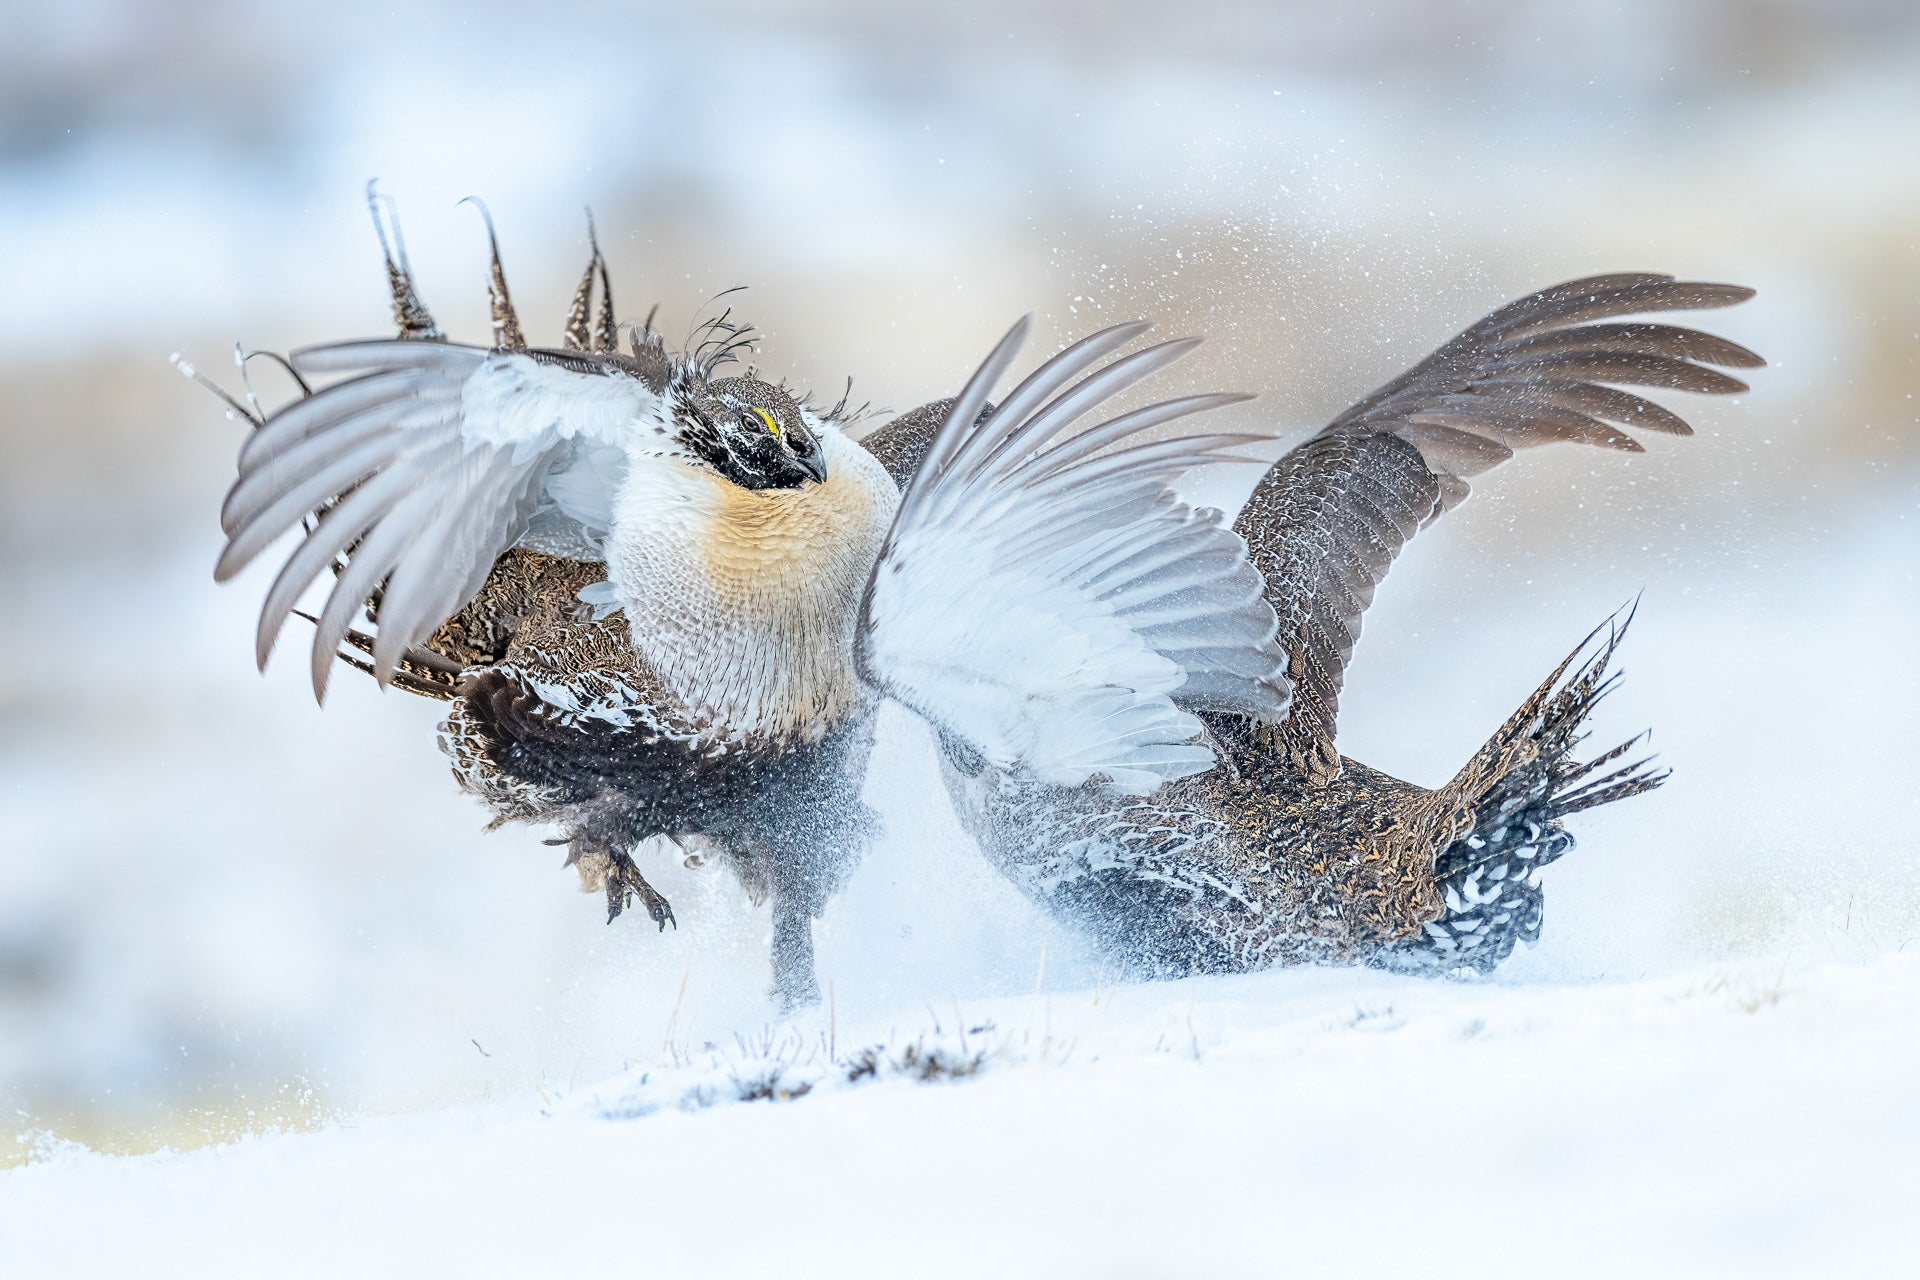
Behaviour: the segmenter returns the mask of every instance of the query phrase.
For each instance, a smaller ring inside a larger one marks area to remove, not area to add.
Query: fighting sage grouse
[[[653,835],[699,839],[772,903],[774,994],[788,1006],[816,999],[811,922],[869,838],[870,818],[858,798],[876,704],[889,693],[928,719],[964,758],[1075,796],[1137,794],[1214,764],[1196,709],[1271,722],[1286,705],[1273,615],[1240,541],[1217,512],[1190,510],[1169,488],[1175,476],[1265,437],[1216,434],[1140,439],[1162,424],[1242,397],[1196,395],[1135,410],[1063,440],[1062,433],[1108,399],[1186,354],[1194,341],[1164,342],[1096,367],[1146,328],[1135,324],[1093,335],[1044,363],[989,414],[986,397],[1014,360],[1028,323],[1017,323],[951,406],[909,414],[898,432],[924,460],[903,495],[879,459],[845,435],[835,417],[754,376],[716,377],[747,335],[723,317],[696,330],[690,351],[671,354],[649,323],[619,352],[605,266],[595,246],[558,350],[526,345],[494,245],[492,345],[445,342],[416,293],[402,248],[386,255],[400,337],[309,347],[285,361],[307,394],[270,415],[229,399],[255,422],[220,517],[228,540],[215,574],[226,581],[297,525],[306,530],[268,591],[256,639],[261,664],[304,592],[329,570],[336,578],[315,622],[311,679],[320,697],[337,656],[399,687],[450,701],[442,742],[460,782],[504,819],[558,823],[581,870],[601,882],[615,913],[637,893],[663,927],[669,911],[629,855]],[[305,378],[350,374],[314,391]]]
[[[1538,869],[1571,848],[1566,816],[1656,787],[1665,779],[1647,760],[1622,763],[1636,742],[1576,762],[1583,721],[1612,683],[1605,671],[1626,623],[1611,620],[1570,655],[1450,783],[1427,791],[1340,756],[1334,745],[1338,693],[1367,606],[1404,542],[1468,496],[1468,481],[1530,446],[1565,440],[1638,453],[1642,446],[1608,422],[1684,436],[1691,429],[1670,411],[1608,383],[1734,394],[1746,385],[1705,365],[1759,367],[1764,361],[1741,346],[1695,330],[1617,317],[1738,303],[1752,290],[1649,274],[1614,274],[1561,283],[1494,311],[1274,463],[1236,519],[1278,618],[1292,703],[1278,723],[1195,705],[1223,759],[1218,769],[1173,780],[1149,796],[1118,798],[1092,787],[1062,788],[1002,766],[949,737],[943,766],[958,812],[990,858],[1035,900],[1090,933],[1131,973],[1153,975],[1238,971],[1293,961],[1367,962],[1394,967],[1486,971],[1538,936],[1543,905]],[[893,459],[900,477],[915,465],[910,451]]]

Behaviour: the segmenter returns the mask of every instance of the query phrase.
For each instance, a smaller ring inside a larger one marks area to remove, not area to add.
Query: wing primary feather
[[[1535,355],[1516,363],[1499,356],[1481,366],[1494,376],[1534,373],[1552,380],[1616,383],[1680,390],[1706,394],[1740,394],[1750,389],[1747,383],[1722,372],[1680,359],[1642,353],[1569,351]]]
[[[1691,328],[1648,322],[1626,322],[1551,329],[1502,344],[1504,350],[1514,355],[1569,351],[1600,352],[1630,352],[1671,356],[1727,367],[1764,368],[1765,359],[1746,347],[1721,337]]]
[[[1004,414],[1005,423],[1014,424],[1023,421],[1075,377],[1153,327],[1150,322],[1139,320],[1114,325],[1072,343],[1029,374],[999,406],[996,417]],[[979,450],[981,462],[988,461],[1000,455],[1008,443],[1002,438]]]
[[[235,481],[221,507],[222,531],[230,535],[245,518],[243,512],[257,509],[279,496],[300,477],[345,455],[348,451],[381,434],[416,426],[435,417],[446,418],[445,408],[430,404],[403,410],[396,416],[386,404],[344,420],[323,432],[308,437],[260,463]]]
[[[437,382],[457,396],[458,383],[449,381],[436,371],[408,368],[386,370],[332,385],[277,412],[242,444],[236,467],[242,477],[267,460],[312,435],[323,432],[356,415],[411,395]],[[407,345],[415,350],[430,349],[430,344],[410,341]]]
[[[921,473],[934,477],[941,476],[966,438],[968,431],[986,404],[992,389],[1016,357],[1031,328],[1032,318],[1030,313],[1016,321],[965,385],[949,411],[945,424],[937,435],[921,466]],[[933,486],[913,486],[922,493]]]
[[[1623,292],[1673,283],[1675,276],[1660,273],[1628,272],[1585,277],[1549,286],[1499,307],[1471,326],[1465,332],[1478,335],[1495,335],[1520,324],[1561,315],[1567,307],[1584,304],[1599,296],[1614,296]]]
[[[315,626],[310,671],[316,702],[323,703],[335,656],[355,617],[420,529],[437,496],[431,488],[419,487],[402,497],[353,550],[346,568],[338,577]]]
[[[270,541],[363,477],[405,455],[457,438],[458,425],[447,421],[435,427],[410,430],[389,428],[353,443],[330,460],[312,460],[313,468],[305,473],[262,469],[236,483],[222,514],[223,529],[228,532],[236,562],[228,565],[223,581],[257,553],[264,539]]]
[[[1038,447],[1106,400],[1190,354],[1203,341],[1198,338],[1184,338],[1160,343],[1116,360],[1060,394],[1026,422],[1019,422],[996,440],[994,456],[972,466],[971,476],[987,482],[1021,464],[1028,444]]]
[[[1193,396],[1152,404],[1061,440],[1077,419],[1192,349],[1191,339],[1164,343],[1086,371],[1146,326],[1130,324],[1097,334],[1048,361],[983,421],[977,420],[992,380],[978,376],[947,418],[912,480],[863,594],[855,645],[856,667],[866,679],[1004,769],[1024,770],[1048,785],[1077,786],[1099,777],[1113,790],[1137,794],[1211,766],[1214,757],[1181,691],[1191,681],[1195,705],[1272,722],[1287,707],[1285,659],[1273,642],[1276,622],[1241,539],[1223,528],[1219,511],[1196,511],[1180,501],[1169,481],[1197,464],[1251,460],[1231,450],[1272,443],[1266,434],[1197,434],[1141,443],[1143,434],[1179,417],[1239,401],[1236,395]],[[1007,352],[998,348],[990,365],[1004,370]]]
[[[288,359],[293,368],[303,374],[342,373],[356,371],[376,372],[402,369],[447,371],[473,367],[490,353],[489,349],[470,344],[440,343],[424,344],[416,339],[379,338],[351,340],[297,348],[289,353]]]
[[[1611,290],[1597,290],[1585,296],[1576,297],[1550,311],[1516,317],[1496,330],[1509,340],[1545,329],[1569,326],[1593,319],[1674,310],[1715,309],[1736,305],[1754,296],[1753,288],[1715,283],[1678,281],[1668,276],[1658,281]]]
[[[1648,399],[1617,388],[1588,383],[1557,383],[1548,383],[1553,404],[1597,418],[1640,429],[1680,436],[1692,436],[1694,428],[1676,413]]]
[[[1083,462],[1072,468],[1029,481],[1025,488],[1032,493],[1055,493],[1083,484],[1137,472],[1163,477],[1213,463],[1234,463],[1270,465],[1265,459],[1247,457],[1227,450],[1271,443],[1270,436],[1247,434],[1180,437],[1133,446]]]
[[[1183,417],[1254,400],[1256,396],[1245,393],[1210,393],[1161,402],[1129,412],[1088,430],[1049,450],[1046,466],[1038,471],[1039,478],[1051,475],[1138,433]],[[1269,442],[1270,436],[1251,436],[1247,442]]]
[[[418,442],[383,437],[374,439],[301,480],[263,509],[244,508],[234,513],[236,527],[215,568],[215,581],[224,582],[234,577],[274,541],[328,501],[348,492],[356,483],[399,460],[413,443],[428,448],[446,445],[456,437],[457,429],[450,427]]]
[[[398,667],[407,650],[429,635],[460,603],[468,579],[467,565],[457,560],[449,564],[448,547],[467,531],[461,521],[442,517],[435,532],[421,539],[395,564],[381,608],[373,655],[376,678],[384,683]],[[496,455],[482,464],[483,469],[464,500],[475,511],[485,511],[500,500],[500,488],[515,474],[509,458]]]
[[[453,456],[458,446],[451,445],[405,460],[357,488],[325,516],[289,558],[266,595],[256,634],[256,660],[262,670],[279,632],[303,591],[332,563],[334,558],[385,514],[436,467]]]

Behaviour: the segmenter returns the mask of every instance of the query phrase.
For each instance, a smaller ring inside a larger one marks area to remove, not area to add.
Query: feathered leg
[[[821,990],[817,979],[813,924],[879,832],[877,815],[860,801],[857,780],[864,777],[869,739],[852,744],[847,757],[835,763],[834,769],[802,789],[809,799],[805,810],[769,816],[771,820],[751,831],[734,831],[718,841],[750,896],[770,898],[772,925],[771,954],[773,1000],[784,1014],[821,1002]]]
[[[772,892],[772,938],[771,955],[773,971],[772,995],[782,1012],[792,1012],[800,1008],[820,1003],[821,995],[816,975],[811,911],[804,893],[775,879]]]

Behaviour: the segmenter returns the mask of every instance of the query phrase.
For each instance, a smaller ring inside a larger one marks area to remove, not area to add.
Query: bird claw
[[[637,899],[663,933],[667,923],[672,922],[677,932],[677,923],[668,900],[646,881],[630,857],[620,853],[614,855],[605,881],[608,909],[608,924],[612,923]]]

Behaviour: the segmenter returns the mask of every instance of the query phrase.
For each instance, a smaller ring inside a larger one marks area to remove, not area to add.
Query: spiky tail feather
[[[1618,764],[1646,739],[1644,733],[1582,763],[1574,754],[1586,738],[1585,721],[1620,678],[1607,669],[1632,620],[1633,607],[1606,620],[1581,642],[1435,799],[1460,816],[1454,838],[1437,856],[1433,873],[1445,904],[1440,918],[1426,924],[1421,935],[1382,952],[1379,963],[1400,969],[1469,969],[1485,973],[1506,959],[1520,940],[1530,945],[1539,938],[1543,901],[1539,869],[1575,847],[1560,821],[1572,814],[1648,791],[1664,783],[1669,772],[1655,767],[1651,756]]]
[[[437,700],[451,701],[458,693],[460,679],[467,669],[459,662],[424,645],[407,649],[390,683],[397,688]],[[343,642],[366,657],[361,657],[342,649],[335,655],[338,660],[371,678],[376,675],[370,659],[373,653],[374,637],[357,629],[348,628]],[[317,618],[303,610],[295,609],[294,614],[317,626]]]

